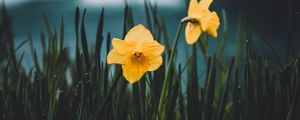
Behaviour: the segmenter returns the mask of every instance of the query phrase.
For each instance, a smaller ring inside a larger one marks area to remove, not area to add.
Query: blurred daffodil
[[[163,61],[161,55],[164,50],[164,46],[163,46],[156,41],[154,39],[150,31],[146,29],[143,25],[139,24],[131,29],[127,34],[125,37],[125,41],[117,38],[113,38],[112,40],[112,44],[113,48],[109,53],[107,57],[107,63],[110,64],[122,64],[123,74],[126,80],[130,82],[132,84],[136,82],[148,71],[153,71],[159,68]]]
[[[190,0],[190,3],[188,11],[188,17],[183,18],[182,21],[183,22],[187,22],[186,31],[185,29],[186,42],[189,44],[193,44],[197,41],[200,36],[202,32],[208,32],[208,34],[214,37],[217,37],[217,30],[220,24],[219,18],[215,11],[211,12],[209,9],[209,7],[213,0],[202,0],[199,2],[196,0]]]

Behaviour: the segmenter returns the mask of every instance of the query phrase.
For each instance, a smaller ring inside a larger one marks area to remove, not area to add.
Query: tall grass
[[[59,31],[52,30],[46,14],[44,18],[46,32],[41,32],[40,35],[42,56],[38,56],[30,33],[28,39],[19,45],[15,46],[13,33],[11,27],[12,21],[4,5],[0,9],[1,22],[0,33],[0,66],[1,70],[0,77],[0,119],[27,119],[31,120],[50,119],[85,119],[124,119],[147,120],[158,119],[223,120],[256,120],[260,119],[271,120],[300,120],[299,112],[300,104],[300,70],[299,57],[295,56],[287,63],[283,63],[270,42],[266,38],[262,37],[272,51],[274,60],[269,60],[256,53],[251,30],[246,29],[243,23],[243,17],[239,19],[238,29],[245,32],[237,32],[237,43],[236,56],[225,56],[224,51],[226,46],[228,29],[225,10],[222,12],[223,18],[222,34],[218,39],[216,54],[212,55],[208,54],[208,47],[209,37],[204,35],[192,48],[192,54],[184,64],[177,63],[175,58],[179,57],[177,46],[184,24],[179,23],[178,31],[174,41],[168,38],[167,30],[163,19],[159,15],[156,5],[151,5],[149,1],[145,0],[145,11],[148,28],[153,32],[154,38],[165,44],[164,63],[157,71],[145,74],[141,80],[133,85],[129,84],[124,80],[120,66],[106,65],[106,58],[101,58],[102,54],[107,54],[110,49],[111,34],[103,32],[104,16],[104,7],[99,13],[99,20],[96,34],[95,45],[92,49],[88,47],[85,24],[86,9],[75,8],[75,23],[74,27],[76,40],[75,44],[76,52],[75,58],[70,58],[69,50],[64,44],[64,21],[62,17]],[[131,27],[135,24],[131,8],[127,4],[124,10],[123,38]],[[17,50],[28,42],[30,49],[34,63],[32,68],[26,70],[23,66],[24,52]],[[200,54],[205,62],[205,72],[203,76],[198,67]],[[17,60],[16,52],[23,53]],[[106,46],[106,51],[101,50],[102,46]],[[72,80],[71,84],[66,83],[68,79]],[[200,84],[199,80],[204,80],[204,84]],[[66,74],[71,74],[70,78]],[[185,73],[187,78],[183,77]],[[187,84],[183,84],[185,80]]]

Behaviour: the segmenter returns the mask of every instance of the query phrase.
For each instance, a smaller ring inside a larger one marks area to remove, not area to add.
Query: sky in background
[[[123,6],[124,4],[124,0],[6,0],[5,3],[9,6],[16,6],[21,5],[25,3],[32,2],[67,2],[75,4],[80,4],[89,7],[97,7],[101,5],[106,6]],[[150,0],[151,3],[155,2],[159,4],[160,5],[171,7],[175,7],[181,4],[177,4],[179,3],[183,0]],[[143,4],[143,0],[128,0],[128,2],[138,5],[139,5]]]
[[[74,53],[75,44],[74,17],[75,8],[78,6],[83,10],[83,8],[87,8],[86,21],[86,25],[88,41],[90,45],[94,45],[96,36],[97,25],[100,9],[105,6],[104,33],[111,32],[113,37],[121,38],[122,34],[123,16],[124,4],[124,0],[4,0],[13,19],[13,29],[17,45],[27,39],[29,33],[32,33],[36,45],[36,49],[40,49],[39,36],[41,31],[45,31],[43,20],[43,14],[47,14],[53,28],[58,29],[60,25],[61,16],[64,16],[65,24],[65,33],[66,45],[70,48],[70,52]],[[288,33],[288,25],[289,21],[293,21],[293,33],[294,47],[299,47],[300,43],[300,0],[219,0],[214,0],[211,9],[217,11],[217,12],[221,18],[221,9],[225,10],[228,18],[229,40],[226,50],[226,54],[230,55],[234,55],[234,48],[235,44],[234,40],[236,36],[236,27],[239,14],[247,17],[248,27],[265,36],[271,41],[280,53],[284,55]],[[157,4],[159,13],[164,19],[166,24],[170,39],[173,40],[179,21],[186,16],[186,2],[183,0],[150,0],[151,2]],[[135,24],[141,23],[146,24],[143,0],[126,0],[133,10]],[[209,48],[212,54],[213,54],[216,47],[216,39],[211,39]],[[179,48],[183,53],[186,45],[184,39],[184,35],[183,32]],[[255,44],[260,51],[267,46],[264,43],[260,42],[259,38],[255,38],[259,42]],[[28,63],[26,67],[31,67],[33,63],[30,59],[26,59]],[[24,46],[22,50],[27,50],[29,46]],[[191,49],[190,45],[187,49]],[[73,58],[75,54],[71,54]],[[22,54],[20,51],[18,55]]]

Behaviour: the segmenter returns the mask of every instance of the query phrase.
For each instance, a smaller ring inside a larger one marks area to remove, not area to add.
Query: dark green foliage
[[[101,54],[107,55],[111,48],[111,33],[103,33],[105,12],[103,7],[100,11],[99,20],[97,29],[94,49],[88,46],[85,23],[86,8],[82,13],[77,6],[75,13],[75,35],[76,39],[75,58],[70,58],[69,50],[64,45],[64,17],[61,18],[61,25],[58,32],[52,28],[46,14],[44,14],[45,32],[41,31],[40,35],[42,56],[38,56],[31,33],[27,34],[29,38],[18,45],[14,45],[14,38],[11,27],[12,22],[4,5],[0,9],[0,51],[0,119],[27,119],[31,120],[54,119],[70,120],[102,119],[107,120],[111,119],[122,120],[132,119],[139,120],[173,119],[206,120],[296,120],[300,119],[299,113],[300,109],[300,58],[290,53],[285,64],[269,40],[262,35],[262,39],[271,50],[273,59],[267,59],[256,52],[253,43],[253,31],[244,27],[243,15],[238,19],[237,46],[235,57],[228,57],[224,51],[226,47],[228,30],[226,14],[223,9],[222,33],[218,38],[216,55],[210,56],[208,50],[209,36],[205,33],[194,46],[189,46],[192,50],[192,56],[186,59],[185,63],[177,63],[175,58],[182,57],[177,52],[177,46],[184,29],[184,24],[180,23],[174,41],[169,40],[166,27],[162,17],[158,13],[157,6],[145,0],[145,11],[148,28],[152,31],[154,38],[165,44],[165,51],[163,55],[164,64],[156,71],[146,73],[140,81],[132,85],[128,84],[122,75],[122,68],[118,65],[108,65],[105,58],[101,58]],[[123,39],[130,28],[139,23],[134,23],[132,9],[126,3],[124,11]],[[19,49],[28,43],[34,65],[30,68],[23,68],[23,59],[27,54]],[[199,64],[200,58],[205,60],[204,73],[200,72]],[[22,52],[20,58],[15,57],[17,52]]]

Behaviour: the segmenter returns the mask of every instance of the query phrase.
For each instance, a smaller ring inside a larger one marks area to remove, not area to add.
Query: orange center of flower
[[[137,59],[138,61],[142,61],[141,60],[143,56],[142,52],[135,52],[134,55],[135,59]]]
[[[125,64],[130,66],[132,67],[130,67],[133,72],[133,73],[138,74],[138,72],[146,72],[149,68],[150,67],[149,58],[146,56],[141,52],[136,52],[129,57],[131,58],[127,60]]]

